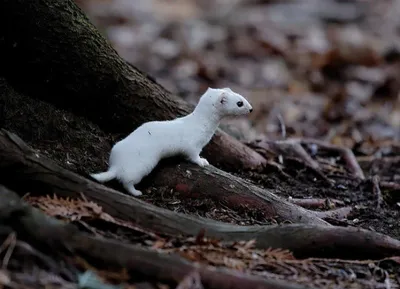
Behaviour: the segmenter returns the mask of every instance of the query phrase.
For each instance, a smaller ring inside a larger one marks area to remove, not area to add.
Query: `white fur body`
[[[210,140],[218,127],[221,119],[226,116],[241,115],[246,114],[252,111],[251,105],[240,95],[227,88],[223,89],[211,89],[210,87],[200,99],[198,104],[193,112],[186,116],[172,120],[164,121],[153,121],[145,123],[140,126],[128,136],[114,145],[110,154],[108,171],[103,173],[93,174],[91,176],[100,182],[105,182],[115,178],[121,182],[127,191],[136,196],[139,196],[143,193],[133,187],[152,171],[161,159],[178,155],[182,156],[188,160],[200,166],[205,166],[209,164],[207,160],[199,156],[203,148]],[[239,107],[238,105],[239,101],[243,104]]]

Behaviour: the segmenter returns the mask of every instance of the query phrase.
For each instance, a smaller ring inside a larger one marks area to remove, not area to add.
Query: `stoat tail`
[[[90,176],[95,179],[99,182],[101,182],[101,183],[109,181],[115,178],[116,177],[116,173],[115,170],[111,169],[108,170],[108,171],[100,173],[95,174],[91,174]]]

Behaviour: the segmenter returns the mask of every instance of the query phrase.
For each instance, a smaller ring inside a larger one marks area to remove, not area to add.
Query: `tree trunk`
[[[133,222],[137,225],[157,233],[162,233],[172,235],[197,235],[204,229],[206,236],[230,241],[247,240],[255,239],[257,247],[264,248],[281,248],[290,250],[298,257],[308,257],[363,258],[381,258],[395,255],[400,253],[400,242],[387,236],[361,229],[318,225],[306,225],[302,224],[271,226],[239,226],[222,223],[202,218],[197,218],[155,207],[140,200],[120,193],[61,168],[46,158],[33,151],[19,138],[15,135],[2,130],[0,134],[0,182],[13,189],[22,195],[28,192],[34,195],[55,194],[66,197],[79,198],[81,193],[88,199],[98,203],[106,212],[115,217]],[[293,205],[292,213],[299,209]],[[185,179],[184,169],[180,172]],[[4,213],[0,207],[0,215]],[[8,206],[3,206],[4,211]],[[307,220],[307,214],[303,219]]]
[[[58,1],[45,0],[39,1],[7,0],[0,2],[0,46],[2,69],[1,73],[14,88],[24,94],[46,101],[77,115],[83,116],[100,126],[104,131],[126,135],[146,121],[171,119],[189,113],[193,108],[178,97],[172,95],[154,81],[124,61],[90,22],[72,0]],[[256,152],[223,132],[218,130],[208,146],[204,150],[204,154],[212,164],[230,170],[241,168],[256,168],[265,163],[265,159]]]

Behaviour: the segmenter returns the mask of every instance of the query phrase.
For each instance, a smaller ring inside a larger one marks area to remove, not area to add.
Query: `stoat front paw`
[[[188,160],[193,163],[199,165],[197,166],[203,167],[209,165],[209,163],[206,159],[199,156],[195,156],[197,157],[189,157]]]
[[[202,167],[210,165],[209,164],[209,162],[204,158],[200,158],[199,165]]]

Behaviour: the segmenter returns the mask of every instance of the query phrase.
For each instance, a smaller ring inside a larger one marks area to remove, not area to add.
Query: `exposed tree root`
[[[106,212],[115,217],[134,222],[138,226],[160,233],[179,235],[179,234],[195,236],[202,232],[207,236],[228,241],[256,239],[256,246],[263,248],[279,248],[291,250],[297,257],[314,257],[323,256],[339,258],[380,258],[400,254],[400,242],[387,236],[362,229],[337,227],[333,226],[297,224],[270,226],[239,226],[222,223],[202,218],[197,218],[159,208],[91,181],[64,169],[56,165],[44,157],[37,154],[28,147],[16,136],[3,130],[0,135],[0,182],[15,190],[23,195],[27,192],[44,195],[53,193],[66,197],[80,198],[82,192],[87,199],[98,203]],[[177,166],[182,176],[186,175],[184,165],[181,164]],[[165,171],[165,176],[174,166],[159,169]],[[321,220],[313,217],[309,221]],[[293,210],[296,210],[296,206],[291,204]]]
[[[31,207],[21,201],[17,194],[0,185],[0,193],[2,200],[0,207],[0,222],[9,224],[19,237],[33,243],[39,244],[42,248],[57,248],[65,252],[66,248],[70,253],[78,253],[83,256],[106,263],[110,267],[125,268],[130,272],[156,280],[177,284],[190,273],[195,272],[199,274],[201,282],[208,288],[223,289],[262,288],[269,289],[298,289],[306,287],[300,285],[292,284],[282,281],[271,280],[255,277],[232,270],[216,269],[210,269],[203,265],[192,264],[175,255],[168,255],[103,238],[96,238],[80,232],[72,225],[63,223],[47,216],[38,210]]]

